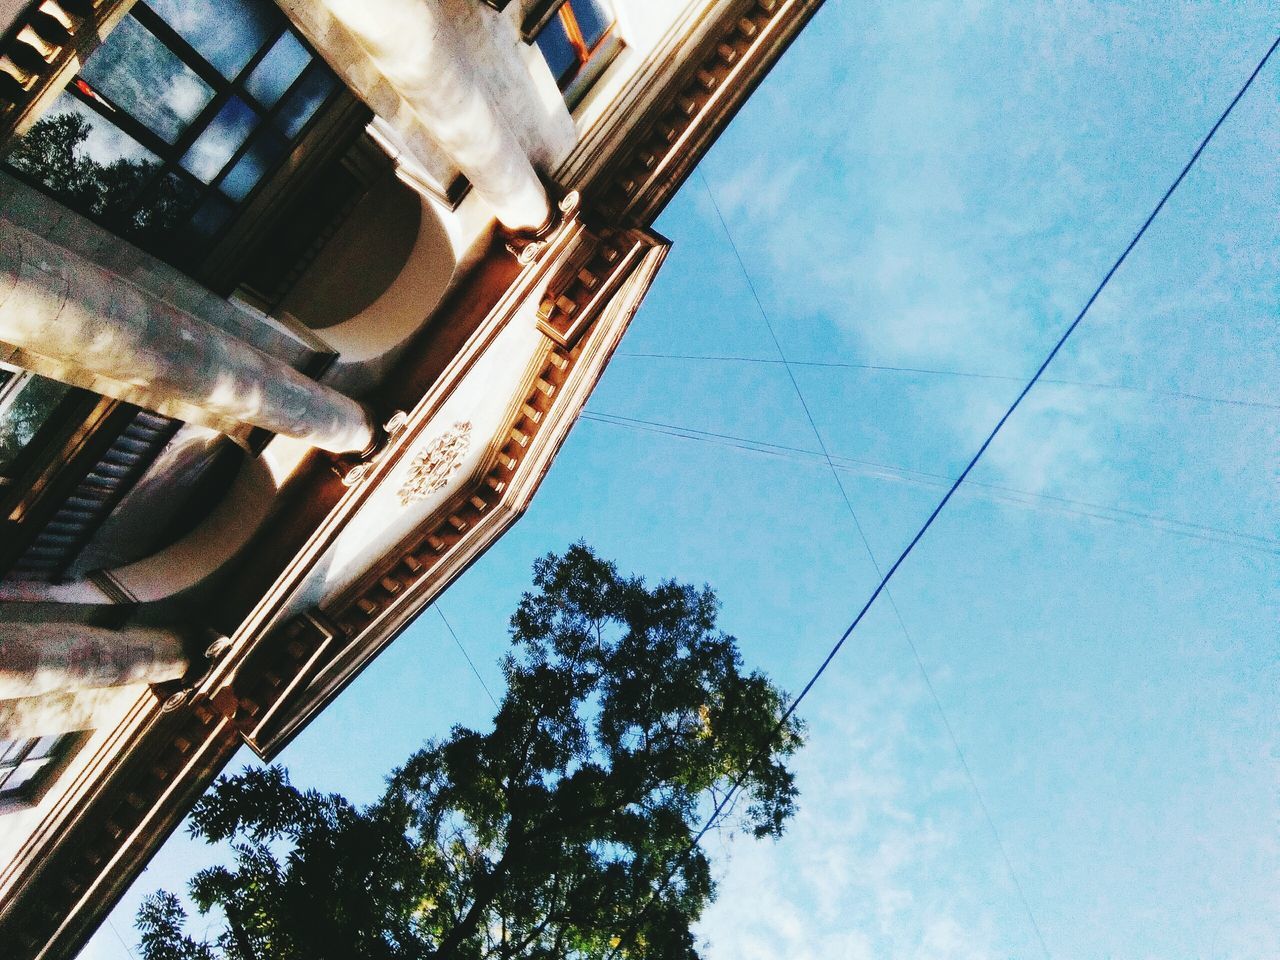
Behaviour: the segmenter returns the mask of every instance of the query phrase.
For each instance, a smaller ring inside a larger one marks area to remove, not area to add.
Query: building
[[[70,958],[242,742],[269,759],[525,510],[670,247],[651,227],[656,216],[821,0],[84,0],[5,0],[0,7],[0,137],[6,142],[0,196],[0,956]]]

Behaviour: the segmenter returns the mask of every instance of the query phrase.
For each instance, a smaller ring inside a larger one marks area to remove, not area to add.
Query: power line
[[[1271,57],[1280,42],[1278,35],[1235,96],[1199,144],[1192,155],[1120,255],[1112,265],[1076,317],[1061,335],[1045,359],[997,423],[961,473],[954,481],[914,536],[902,551],[800,692],[782,713],[775,727],[775,732],[783,727],[803,702],[891,580],[973,469],[1009,419],[1080,324],[1088,312],[1204,151]],[[729,790],[714,807],[711,814],[677,859],[682,860],[693,851],[732,802],[761,753],[757,753],[731,785]],[[637,923],[653,902],[652,894],[634,917]],[[663,890],[675,875],[674,867],[668,872],[657,888]],[[626,937],[620,937],[615,952],[626,942]]]
[[[1205,542],[1222,544],[1273,554],[1280,552],[1280,540],[1220,527],[1174,519],[1121,507],[1025,490],[1015,487],[969,478],[962,492],[982,495],[994,501],[1120,524],[1131,524]],[[820,464],[826,462],[817,451],[660,422],[587,410],[580,417],[594,422],[778,458],[797,463]],[[877,478],[930,487],[944,487],[955,479],[951,476],[833,454],[831,458],[839,469]]]
[[[133,950],[125,940],[116,927],[110,915],[107,915],[107,924],[130,958],[136,957]]]
[[[1088,312],[1196,162],[1280,43],[1278,36],[1233,99],[1197,147],[1193,154],[1093,292],[1077,315],[1064,331],[1039,367],[992,429],[972,458],[883,577],[872,593],[806,684],[783,713],[779,724],[785,724],[811,691],[898,570],[909,556],[1008,421],[1080,324]],[[727,795],[713,812],[708,822],[694,839],[695,844],[701,839],[730,799]],[[740,776],[731,791],[735,791],[745,778]]]
[[[492,693],[448,620],[438,602],[433,605],[453,640],[462,654],[473,673],[495,708],[499,708],[498,702]]]
[[[876,574],[887,585],[887,580],[873,551],[846,489],[774,329],[743,258],[707,180],[699,169],[703,185],[758,309],[772,339],[817,442]],[[886,586],[885,595],[916,665],[935,706],[998,849],[1046,960],[1051,957],[1037,921],[1000,835],[920,654],[896,602]]]
[[[1025,382],[1026,377],[1022,376],[931,368],[874,364],[839,361],[786,360],[728,355],[705,355],[650,352],[628,352],[618,351],[615,357],[717,362],[732,362],[774,365],[786,363],[792,366],[805,366],[819,368],[834,368],[1008,382]],[[1158,397],[1218,405],[1224,405],[1280,411],[1280,404],[1257,400],[1219,397],[1177,390],[1164,390],[1127,384],[1059,378],[1041,378],[1040,383],[1130,392]]]

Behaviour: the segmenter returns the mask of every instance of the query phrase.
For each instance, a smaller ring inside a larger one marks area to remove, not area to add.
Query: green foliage
[[[8,467],[34,438],[68,392],[68,386],[55,381],[40,377],[31,377],[18,387],[20,391],[0,417],[0,469]],[[0,371],[1,378],[8,371]],[[7,381],[0,379],[0,387]]]
[[[220,910],[226,922],[212,944],[185,938],[180,910],[171,894],[157,893],[138,916],[146,960],[289,960],[413,958],[557,960],[692,960],[698,956],[690,929],[714,895],[709,862],[700,849],[684,855],[703,818],[736,778],[743,777],[743,801],[732,818],[757,837],[778,837],[795,809],[795,781],[783,762],[802,744],[800,723],[779,724],[785,697],[763,675],[744,672],[735,639],[716,630],[717,601],[712,591],[667,581],[651,589],[579,545],[535,564],[534,583],[511,620],[513,651],[503,662],[508,687],[489,734],[457,726],[446,740],[429,743],[390,776],[382,798],[360,810],[338,796],[297,790],[278,766],[221,779],[193,811],[193,833],[211,842],[232,841],[235,866],[205,869],[191,881],[191,895],[201,911]]]

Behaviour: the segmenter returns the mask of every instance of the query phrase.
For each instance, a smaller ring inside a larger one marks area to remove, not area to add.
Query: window
[[[79,734],[62,734],[28,738],[0,740],[0,812],[15,806],[26,806],[36,802],[82,739]]]
[[[564,0],[536,34],[535,40],[566,98],[572,107],[622,47],[615,30],[615,19],[605,0]]]
[[[70,386],[0,363],[0,484],[20,470],[26,451],[35,445],[37,438],[54,426],[60,418],[56,414],[75,393]]]
[[[136,3],[88,60],[60,98],[7,155],[9,166],[114,232],[180,266],[199,264],[240,206],[293,149],[314,116],[339,85],[333,75],[311,52],[269,0],[149,0]]]

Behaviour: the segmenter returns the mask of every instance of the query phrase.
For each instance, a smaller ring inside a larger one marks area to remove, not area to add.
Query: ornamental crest
[[[420,450],[412,460],[406,477],[398,492],[402,506],[421,500],[446,486],[452,477],[461,467],[463,457],[470,448],[472,424],[467,420],[455,424]]]

